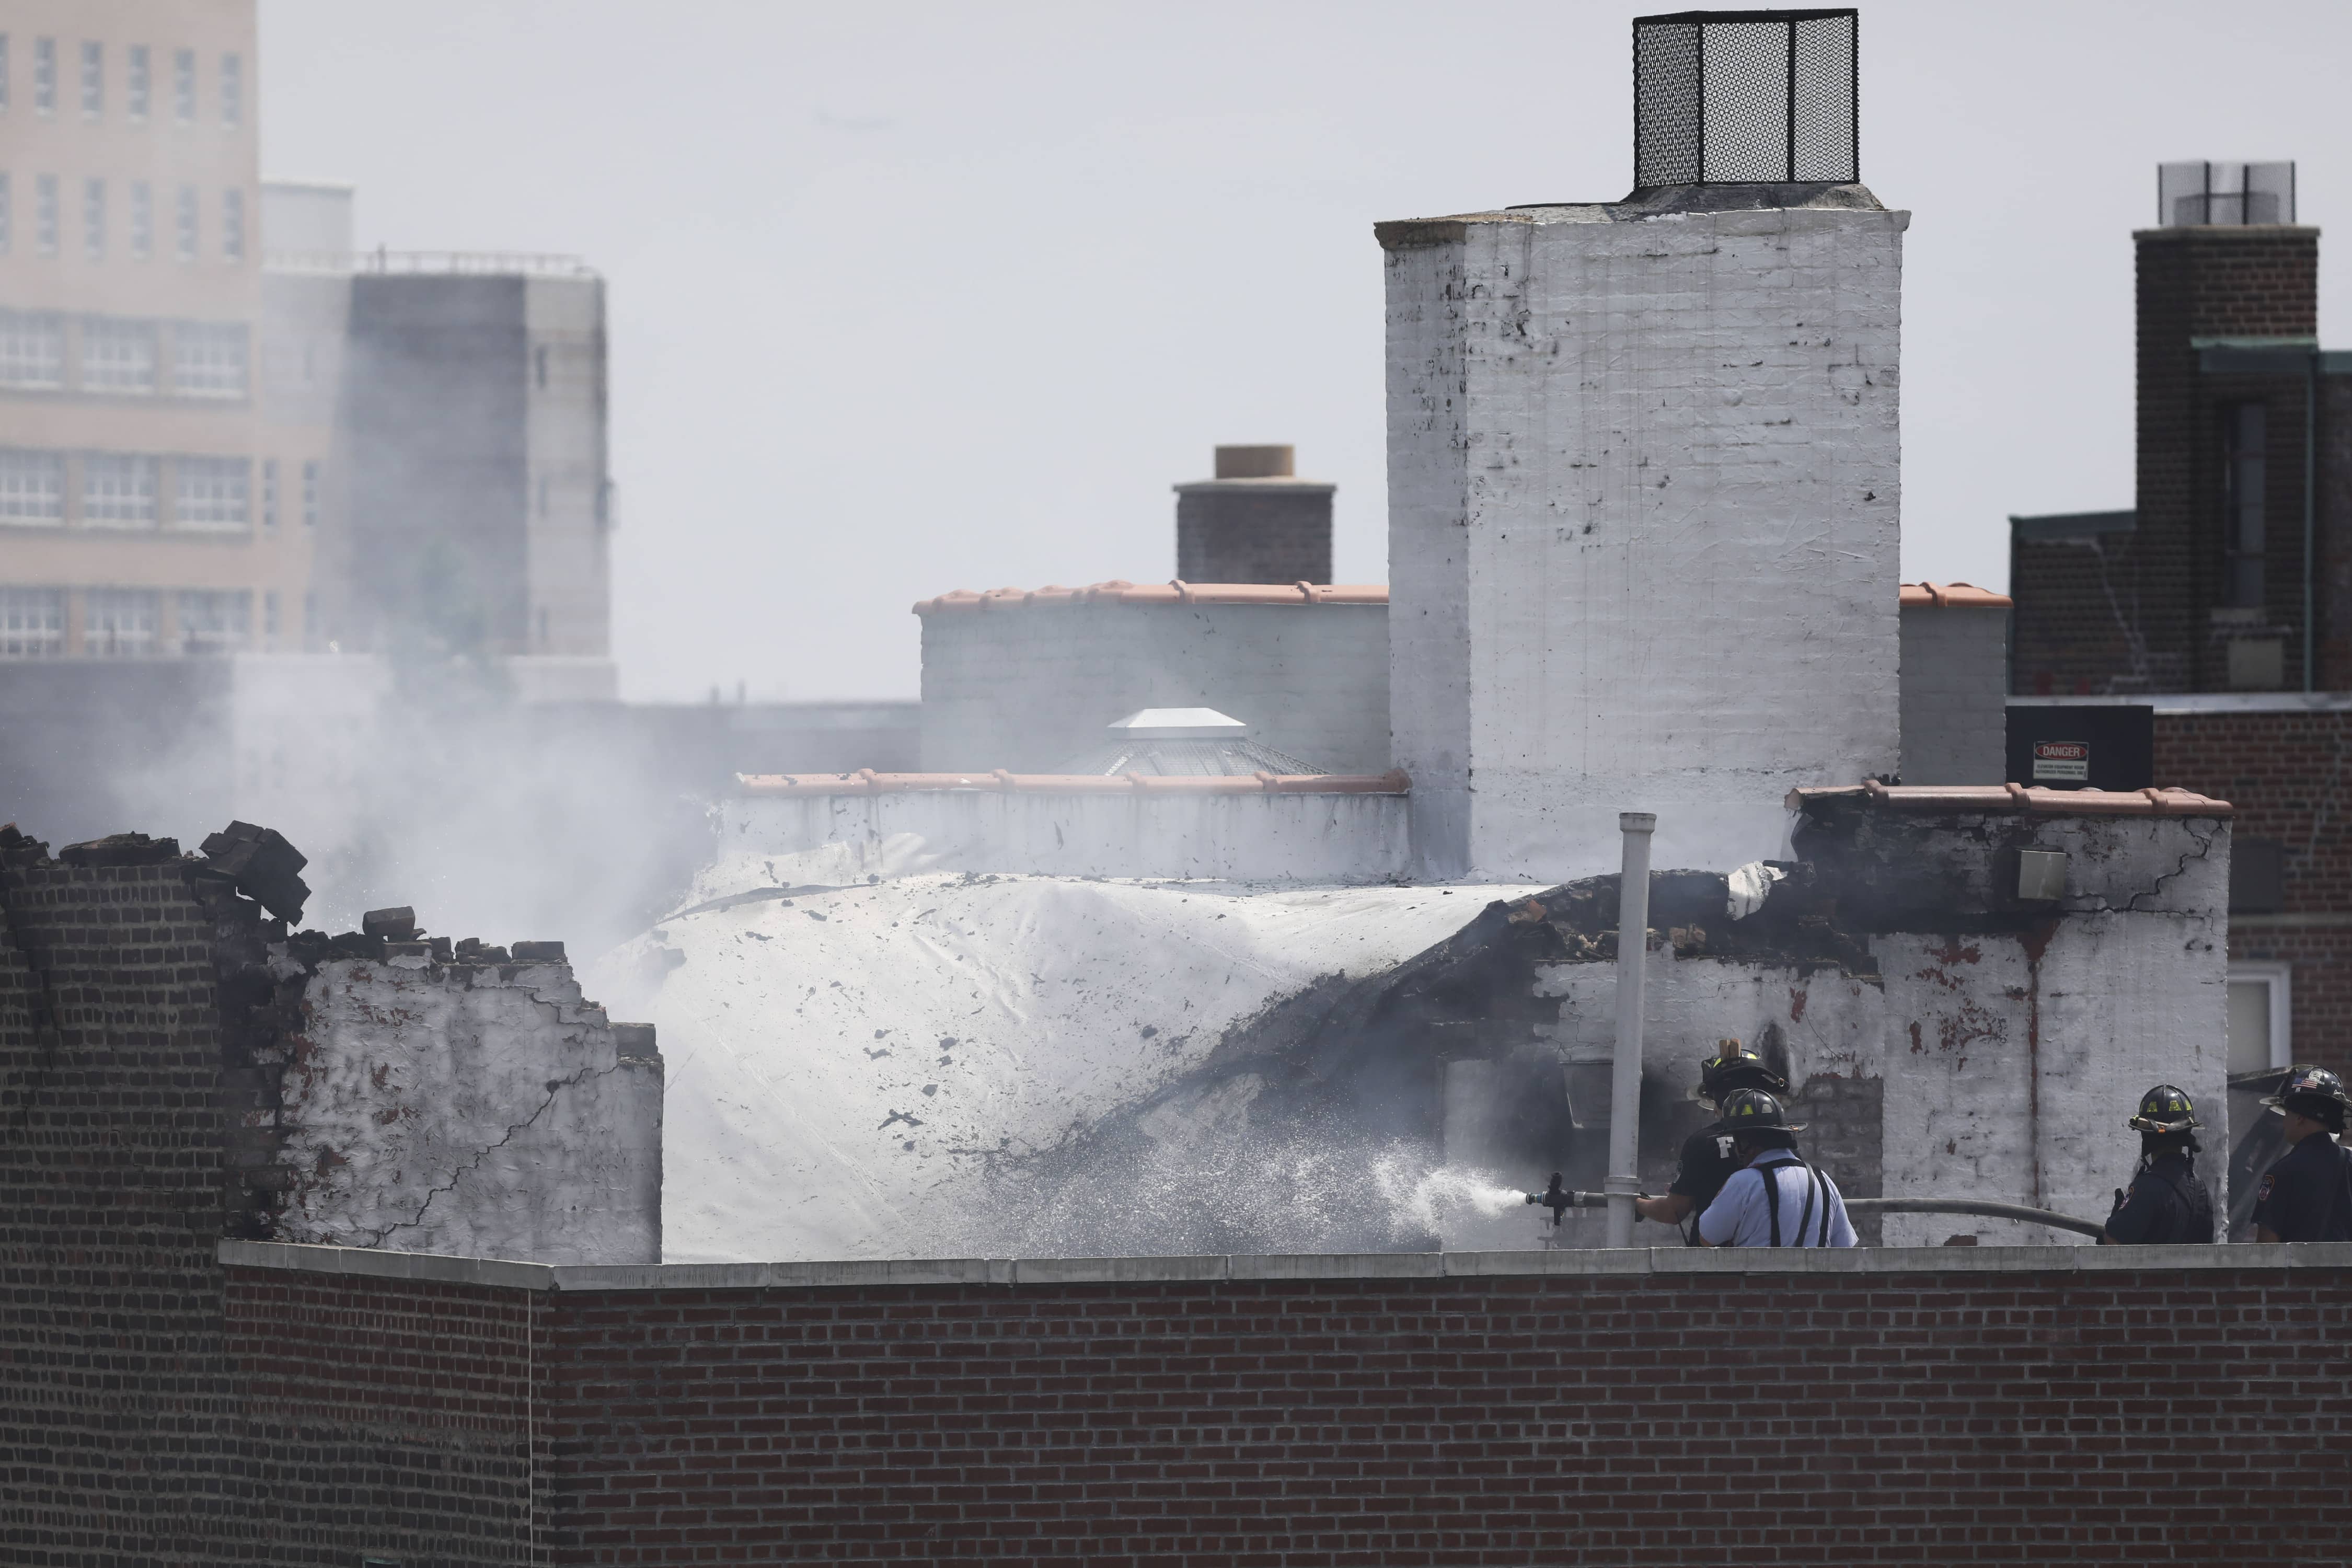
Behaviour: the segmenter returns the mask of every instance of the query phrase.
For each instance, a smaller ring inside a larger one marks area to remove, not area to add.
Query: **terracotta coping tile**
[[[1345,774],[1190,776],[1032,774],[1019,775],[1004,771],[961,773],[882,773],[870,769],[838,774],[736,774],[741,794],[759,796],[809,796],[969,790],[1003,793],[1137,795],[1230,795],[1291,794],[1402,795],[1409,792],[1410,777],[1397,769],[1380,775]]]
[[[1009,608],[1066,604],[1385,605],[1390,601],[1387,584],[1193,584],[1173,579],[1166,584],[1140,584],[1116,579],[1080,587],[1049,584],[1033,591],[1007,586],[979,593],[958,589],[914,604],[912,611],[920,616],[941,611]],[[1906,606],[2011,608],[2011,598],[1965,583],[1900,584],[1899,603]]]
[[[951,610],[979,610],[1080,603],[1130,604],[1299,605],[1303,604],[1386,605],[1389,595],[1386,584],[1192,584],[1174,579],[1165,584],[1141,584],[1116,579],[1078,588],[1050,584],[1032,592],[1008,587],[978,593],[959,589],[914,604],[913,612],[919,616]]]
[[[2231,804],[2179,788],[2153,788],[2129,792],[2054,790],[2011,784],[1994,785],[1886,785],[1874,781],[1857,785],[1803,787],[1790,792],[1785,804],[1791,809],[1839,797],[1858,797],[1883,808],[1925,811],[2018,811],[2063,816],[2232,816]]]
[[[2011,597],[1960,582],[1943,584],[1922,582],[1916,584],[1902,584],[1899,587],[1899,604],[1905,607],[1925,607],[2013,608]]]

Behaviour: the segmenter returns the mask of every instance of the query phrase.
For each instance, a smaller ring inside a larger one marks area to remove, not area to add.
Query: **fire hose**
[[[2032,1206],[1983,1200],[1882,1197],[1843,1199],[1849,1215],[1886,1214],[1945,1214],[2010,1219],[2096,1237],[2104,1232],[2103,1224]],[[1606,1208],[1608,1200],[1605,1194],[1564,1189],[1559,1174],[1555,1173],[1546,1192],[1525,1194],[1526,1204],[1541,1205],[1552,1211],[1552,1224],[1559,1225],[1569,1208]]]

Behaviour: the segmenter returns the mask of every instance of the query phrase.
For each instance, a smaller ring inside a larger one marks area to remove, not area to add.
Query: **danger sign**
[[[2034,781],[2088,782],[2090,746],[2083,742],[2040,742],[2034,743],[2032,772]]]

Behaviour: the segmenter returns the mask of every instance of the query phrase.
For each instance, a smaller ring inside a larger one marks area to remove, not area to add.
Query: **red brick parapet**
[[[826,796],[954,791],[1072,795],[1403,795],[1410,792],[1410,776],[1397,769],[1380,774],[1278,775],[1262,772],[1252,775],[1014,774],[1005,771],[957,773],[880,773],[868,769],[840,774],[737,774],[740,792],[748,796]]]
[[[1841,798],[1859,798],[1880,807],[1922,811],[2028,812],[2041,815],[2089,816],[2231,816],[2234,813],[2231,803],[2178,788],[2152,788],[2129,792],[2054,790],[2011,784],[1989,785],[1887,785],[1874,781],[1854,785],[1801,787],[1789,793],[1785,802],[1790,810]]]

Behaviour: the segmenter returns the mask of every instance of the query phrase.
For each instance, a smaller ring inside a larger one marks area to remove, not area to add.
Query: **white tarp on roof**
[[[1393,965],[1458,931],[1491,899],[1525,889],[1359,887],[1326,889],[1016,877],[917,876],[782,896],[772,889],[849,879],[820,855],[739,858],[706,872],[693,898],[701,903],[770,889],[766,896],[675,917],[598,961],[586,984],[619,1017],[654,1020],[667,1065],[665,1253],[671,1261],[920,1257],[985,1250],[988,1237],[972,1234],[979,1186],[991,1158],[1039,1150],[1164,1086],[1204,1059],[1228,1026],[1332,973],[1357,977]]]

